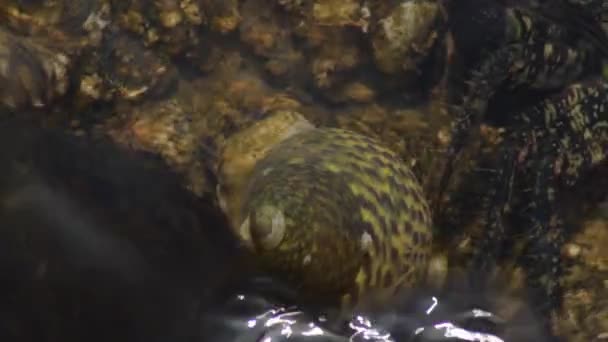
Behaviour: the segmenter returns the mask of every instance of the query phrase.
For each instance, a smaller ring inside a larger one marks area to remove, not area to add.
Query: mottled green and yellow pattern
[[[374,304],[401,289],[412,287],[424,278],[427,268],[432,238],[430,213],[421,188],[413,174],[397,155],[371,138],[344,130],[324,128],[306,129],[283,140],[270,149],[264,158],[256,163],[242,197],[238,232],[259,258],[262,267],[299,288],[305,296],[340,299],[345,306],[362,303],[373,297]]]
[[[482,49],[481,59],[474,67],[467,78],[462,96],[453,96],[457,103],[452,105],[454,120],[452,147],[453,155],[463,148],[471,132],[470,128],[475,127],[483,121],[489,100],[503,87],[517,89],[555,90],[574,82],[585,74],[586,70],[597,67],[597,61],[593,58],[594,46],[580,37],[577,32],[567,25],[563,25],[525,7],[504,8],[496,4],[491,4],[488,9],[481,7],[476,15],[484,23],[495,21],[499,23],[492,44],[499,44],[489,51]],[[451,165],[451,158],[447,164]]]
[[[592,78],[572,84],[559,93],[544,100],[540,103],[521,113],[518,119],[525,126],[534,128],[535,139],[539,140],[545,137],[553,138],[557,141],[556,148],[562,155],[557,164],[564,169],[559,171],[568,185],[573,185],[585,171],[605,162],[608,152],[608,117],[607,113],[608,105],[608,83],[605,76]]]

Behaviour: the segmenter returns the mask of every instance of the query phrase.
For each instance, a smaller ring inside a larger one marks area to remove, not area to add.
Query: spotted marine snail
[[[342,308],[368,308],[370,304],[384,303],[399,291],[419,285],[427,278],[431,256],[432,234],[429,208],[415,176],[397,155],[372,138],[342,129],[315,127],[299,114],[291,111],[279,111],[231,137],[223,147],[217,166],[219,184],[217,192],[221,208],[227,215],[234,232],[254,254],[261,267],[299,289],[305,298],[333,298],[339,301]]]

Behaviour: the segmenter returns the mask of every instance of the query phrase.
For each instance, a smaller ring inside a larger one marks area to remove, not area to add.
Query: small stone
[[[576,244],[572,243],[571,243],[564,245],[564,253],[566,257],[574,259],[580,256],[582,250],[580,246]]]
[[[164,27],[168,28],[172,28],[176,26],[181,23],[182,19],[182,14],[178,11],[167,11],[169,12],[164,12],[160,14],[160,17],[161,23]]]

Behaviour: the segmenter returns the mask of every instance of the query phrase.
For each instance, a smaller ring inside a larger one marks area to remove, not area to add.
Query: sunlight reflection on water
[[[324,321],[321,317],[316,319],[295,307],[282,307],[264,299],[254,296],[241,294],[234,297],[229,309],[210,318],[218,328],[213,330],[222,336],[214,336],[213,340],[230,341],[254,341],[265,342],[294,341],[365,342],[392,342],[409,341],[426,342],[454,341],[489,342],[504,342],[501,338],[489,333],[468,330],[461,326],[462,322],[473,319],[488,320],[495,322],[502,322],[491,313],[475,309],[453,315],[453,320],[443,320],[432,323],[415,326],[411,326],[411,321],[403,324],[411,327],[406,337],[402,332],[398,337],[391,334],[390,328],[399,324],[399,318],[394,322],[390,322],[389,326],[385,326],[364,315],[357,315],[353,317],[343,332],[338,333],[331,331],[324,327]],[[429,299],[427,308],[420,315],[431,316],[436,308],[441,305],[440,300],[434,296]],[[431,321],[426,318],[425,323]]]

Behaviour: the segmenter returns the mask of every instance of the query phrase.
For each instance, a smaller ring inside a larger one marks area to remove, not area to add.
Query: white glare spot
[[[311,260],[311,255],[309,254],[305,256],[303,260],[303,265],[307,265],[310,264]]]
[[[493,316],[492,313],[482,310],[478,309],[474,309],[472,310],[474,318],[475,317],[478,318],[482,317],[483,318],[491,317]]]
[[[465,341],[488,342],[505,342],[497,336],[487,334],[483,334],[478,332],[471,332],[463,329],[459,327],[455,326],[451,323],[443,323],[433,326],[437,329],[444,329],[444,336],[449,338],[454,337]]]
[[[289,312],[279,315],[279,316],[268,319],[265,325],[266,327],[270,327],[279,324],[285,324],[292,325],[296,323],[296,321],[292,319],[287,319],[291,316],[296,316],[300,314],[300,312]]]
[[[287,337],[288,339],[293,333],[293,332],[290,326],[285,326],[281,331],[281,335],[283,335]]]
[[[324,334],[323,330],[318,327],[314,326],[308,331],[304,331],[300,333],[304,336],[320,336]]]
[[[251,321],[250,319],[247,323],[247,326],[250,328],[254,328],[256,326],[257,322],[256,320],[252,319]]]
[[[349,322],[349,327],[355,332],[351,337],[350,335],[349,341],[353,341],[362,339],[365,340],[370,340],[388,342],[394,342],[390,334],[385,332],[380,331],[373,328],[371,322],[366,318],[361,316],[357,316],[354,321]]]
[[[433,303],[427,310],[426,313],[428,315],[435,309],[438,304],[438,301],[436,297],[432,297]]]

